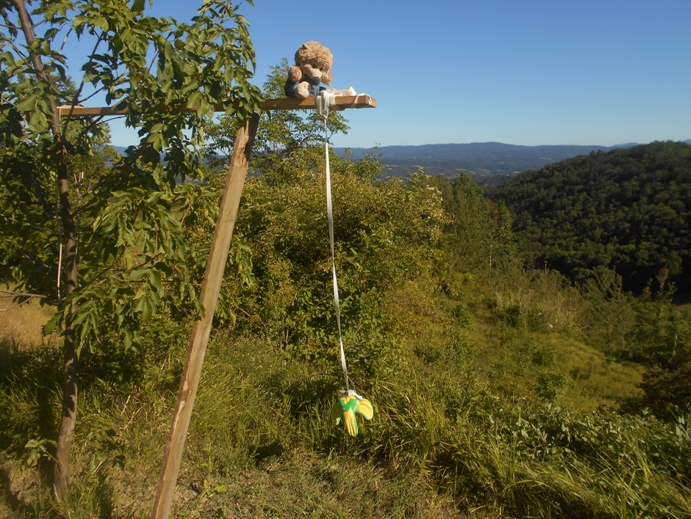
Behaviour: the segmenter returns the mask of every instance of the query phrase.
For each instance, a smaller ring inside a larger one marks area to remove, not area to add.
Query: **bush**
[[[421,315],[435,311],[430,298],[437,282],[432,273],[440,257],[440,239],[445,219],[438,194],[413,182],[406,184],[397,179],[380,181],[358,175],[359,164],[334,158],[332,172],[336,262],[345,339],[354,351],[355,365],[359,356],[368,357],[374,366],[387,355],[397,337],[410,333],[411,319],[402,322],[401,315]],[[259,332],[299,356],[315,359],[334,356],[338,342],[332,296],[331,257],[324,200],[323,149],[308,149],[282,164],[286,171],[277,177],[258,176],[248,179],[236,231],[252,253],[254,285],[242,287],[235,302],[238,327],[251,333]]]
[[[622,407],[624,411],[639,412],[643,410],[648,410],[659,419],[669,422],[676,422],[680,416],[691,414],[691,367],[681,367],[671,370],[655,367],[648,370],[643,376],[643,380],[640,386],[644,393],[642,397],[629,399]]]
[[[555,400],[559,395],[565,391],[568,386],[569,381],[567,376],[559,371],[556,372],[542,373],[537,376],[537,393],[543,398],[551,402]]]

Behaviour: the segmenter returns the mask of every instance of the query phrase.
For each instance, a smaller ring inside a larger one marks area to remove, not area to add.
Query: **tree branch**
[[[7,312],[18,308],[22,306],[30,301],[30,299],[27,299],[27,300],[8,308],[0,309],[0,313],[5,312]]]
[[[0,295],[0,298],[18,297],[41,298],[47,299],[49,297],[43,295],[28,293],[17,292],[6,290],[0,289],[0,293],[7,295]]]
[[[11,216],[8,216],[2,213],[0,213],[2,216],[13,223],[30,228],[31,229],[44,233],[48,235],[56,235],[51,233],[47,230],[43,228],[24,222],[18,220]],[[36,202],[35,205],[41,205],[40,203]]]
[[[74,436],[77,411],[78,390],[76,365],[77,361],[76,336],[72,322],[78,307],[71,303],[64,321],[63,342],[64,359],[63,366],[63,391],[62,414],[58,435],[53,480],[53,490],[56,501],[60,502],[67,498],[70,463],[70,451]],[[53,150],[55,162],[61,217],[66,255],[66,279],[68,296],[78,288],[77,247],[73,214],[69,194],[69,187],[65,145],[61,131],[61,123],[57,103],[58,96],[50,93],[51,121],[51,130],[54,140]],[[35,39],[34,27],[26,7],[26,0],[12,0],[17,10],[30,55],[37,75],[45,86],[46,91],[56,90],[45,70],[40,56],[31,50]]]
[[[20,20],[20,25],[25,37],[28,50],[32,42],[36,39],[36,35],[34,31],[35,26],[32,21],[31,17],[26,8],[25,0],[12,0],[17,10]],[[44,66],[39,55],[34,53],[29,50],[29,55],[35,69],[42,80],[55,94],[59,95],[59,91],[45,72]],[[57,104],[54,99],[50,99],[53,110],[53,114],[52,121],[53,125],[59,124],[59,115],[56,109]]]

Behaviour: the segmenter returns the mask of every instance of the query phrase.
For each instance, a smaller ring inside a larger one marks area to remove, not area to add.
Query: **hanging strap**
[[[329,107],[333,105],[334,101],[334,95],[323,91],[316,99],[317,108],[319,112],[323,117],[325,136],[326,182],[327,213],[332,262],[333,291],[334,295],[335,311],[338,331],[340,350],[341,365],[345,381],[347,394],[351,394],[346,360],[342,337],[340,306],[338,286],[335,262],[335,246],[333,224],[333,215],[329,153],[329,145],[327,121]]]

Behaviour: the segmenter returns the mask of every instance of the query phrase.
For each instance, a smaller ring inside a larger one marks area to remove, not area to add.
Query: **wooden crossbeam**
[[[312,109],[316,108],[316,97],[310,97],[305,99],[283,98],[265,100],[262,106],[262,110],[283,110],[306,109]],[[350,108],[375,108],[377,104],[376,100],[367,94],[352,96],[338,96],[334,97],[334,104],[337,109]]]
[[[117,109],[113,106],[103,107],[85,107],[77,106],[73,107],[68,105],[58,107],[60,118],[66,117],[71,113],[72,117],[116,116],[121,115],[126,115],[128,111],[127,107],[121,109]],[[262,110],[285,110],[316,109],[316,97],[310,97],[305,99],[289,98],[282,98],[265,100],[262,105]],[[377,106],[376,100],[367,94],[352,96],[335,96],[334,103],[336,109],[355,108],[373,108]],[[224,112],[225,108],[220,104],[214,106],[215,112]],[[196,111],[196,107],[183,109],[186,112],[192,112]]]

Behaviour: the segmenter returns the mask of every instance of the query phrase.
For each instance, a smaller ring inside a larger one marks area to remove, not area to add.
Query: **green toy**
[[[347,431],[351,436],[355,436],[359,433],[356,414],[359,414],[367,420],[371,420],[373,416],[373,407],[370,401],[362,397],[353,391],[349,390],[341,393],[344,395],[340,397],[338,402],[332,407],[332,417],[336,426],[343,420]]]

